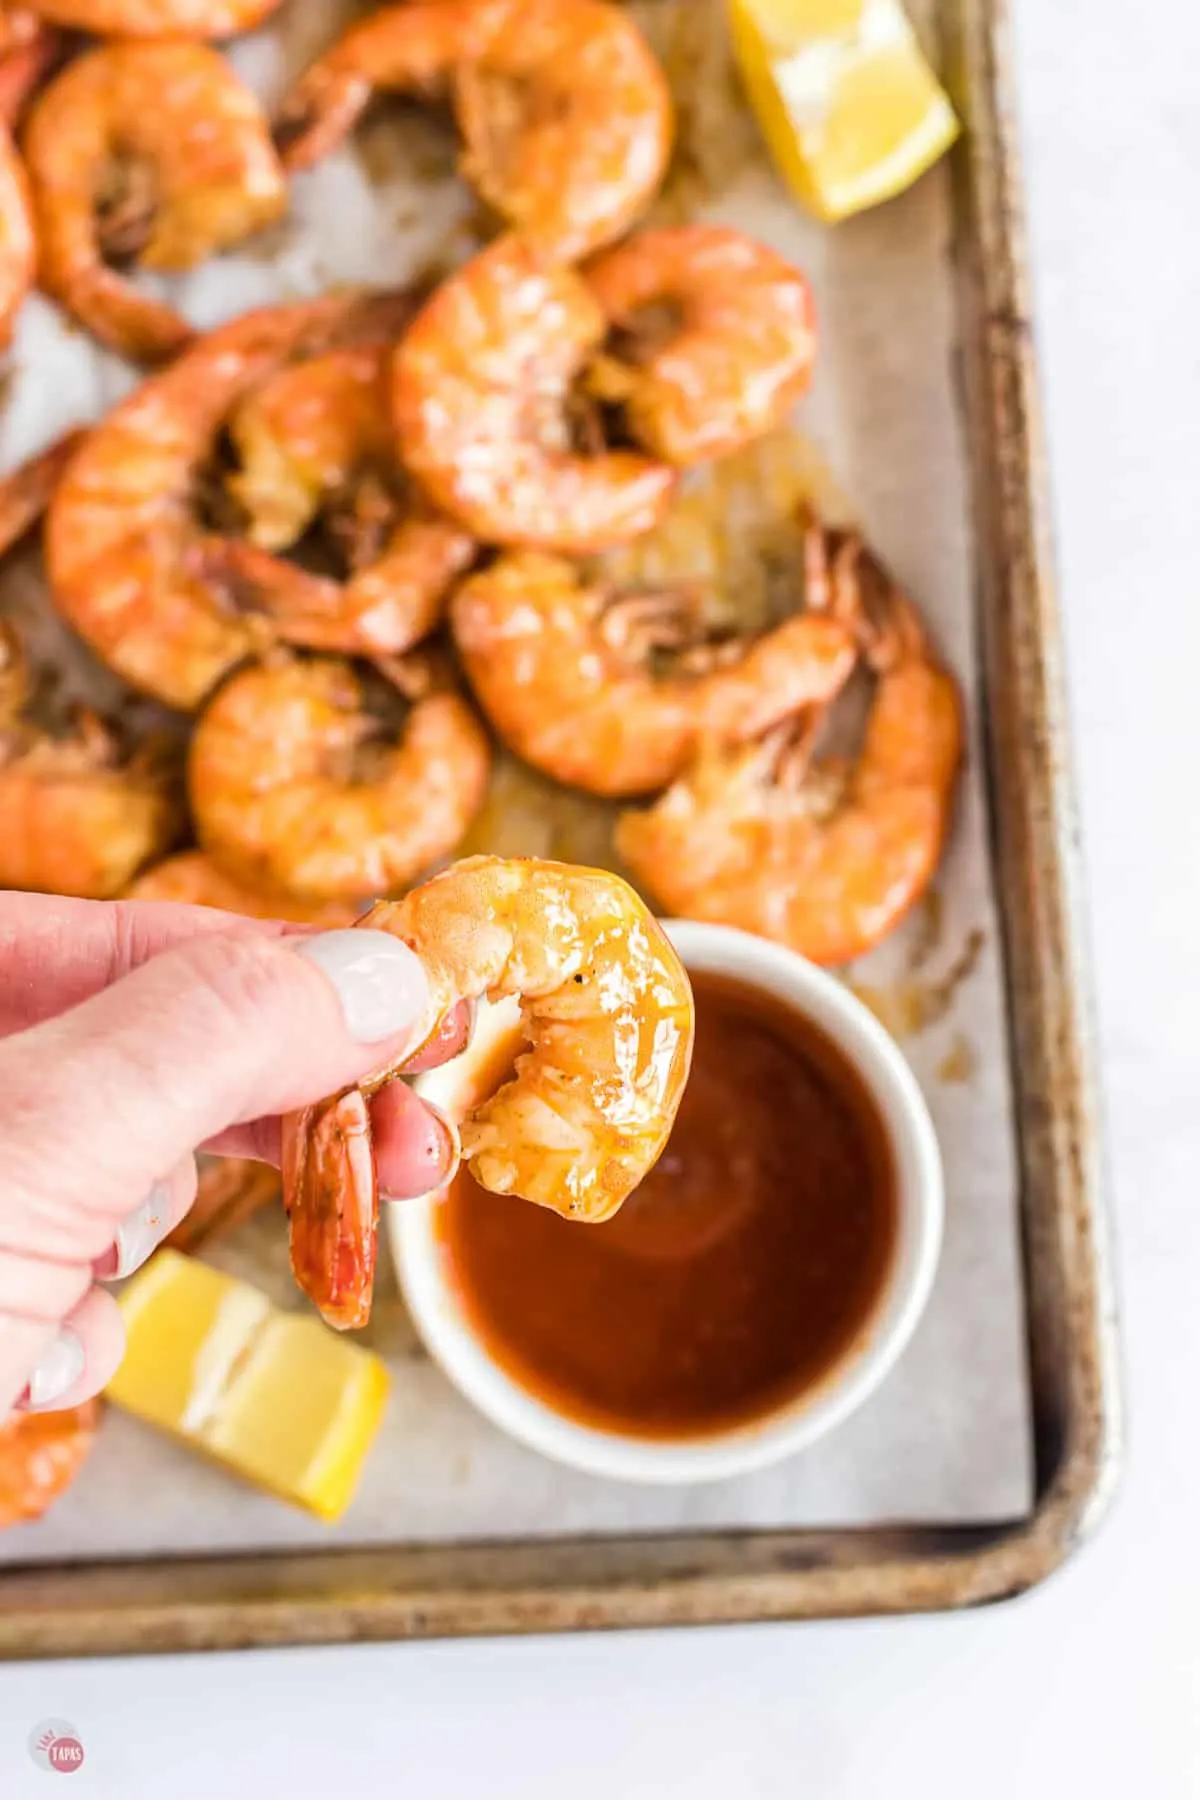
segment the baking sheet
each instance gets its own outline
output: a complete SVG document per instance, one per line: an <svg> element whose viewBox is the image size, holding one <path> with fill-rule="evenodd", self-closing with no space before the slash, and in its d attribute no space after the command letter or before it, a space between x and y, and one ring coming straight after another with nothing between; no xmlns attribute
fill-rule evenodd
<svg viewBox="0 0 1200 1800"><path fill-rule="evenodd" d="M974 735L957 825L933 902L850 978L898 1033L931 1105L945 1157L948 1205L945 1250L931 1307L909 1351L882 1391L831 1438L775 1470L695 1490L646 1490L569 1473L510 1443L475 1415L420 1353L394 1291L385 1285L370 1336L393 1365L393 1398L356 1503L334 1531L245 1490L132 1421L110 1413L96 1454L78 1484L44 1522L5 1533L0 1552L10 1562L226 1548L670 1530L674 1528L987 1521L1021 1516L1031 1504L1029 1406L1017 1247L1016 1179L998 936L990 886L978 730L964 454L958 426L946 173L937 170L901 201L829 233L800 219L761 161L727 66L718 0L649 0L640 14L665 53L682 106L682 147L662 215L715 217L756 232L805 268L815 286L822 331L817 380L791 431L711 478L717 498L689 495L657 553L666 566L718 562L739 611L756 609L763 550L776 550L797 494L814 491L826 507L845 494L872 542L920 602L966 691ZM352 146L296 185L292 219L241 255L210 264L185 282L164 286L200 324L342 280L397 280L470 247L470 203L448 172L450 145L421 121L389 118L367 126ZM24 318L0 442L6 464L111 402L130 382L129 372L35 301ZM562 850L607 826L508 770L479 836L501 849ZM242 70L269 99L335 28L329 8L291 0L281 28L235 50ZM267 1219L212 1254L293 1305L280 1220ZM17 567L0 596L26 613L39 597L34 570Z"/></svg>

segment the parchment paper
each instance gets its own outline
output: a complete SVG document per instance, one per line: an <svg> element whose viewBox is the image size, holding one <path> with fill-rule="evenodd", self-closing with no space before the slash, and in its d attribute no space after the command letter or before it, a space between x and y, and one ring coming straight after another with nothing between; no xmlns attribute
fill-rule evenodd
<svg viewBox="0 0 1200 1800"><path fill-rule="evenodd" d="M84 1476L44 1522L4 1533L0 1560L17 1561L292 1544L655 1530L677 1527L990 1520L1018 1515L1031 1503L1029 1421L1016 1238L1016 1187L1002 987L982 792L964 452L957 409L947 180L938 169L901 200L830 232L804 221L769 172L742 106L724 43L721 0L647 0L639 14L664 54L681 107L681 146L660 217L708 216L745 226L806 269L818 295L821 338L816 384L791 431L698 484L659 541L636 558L721 569L734 610L751 617L763 601L763 550L779 552L797 494L847 507L924 610L967 695L974 736L953 839L932 900L895 940L848 976L901 1039L931 1105L945 1159L949 1217L933 1302L907 1355L876 1397L827 1440L769 1473L689 1490L645 1490L570 1473L507 1441L462 1401L422 1354L386 1270L369 1339L390 1358L394 1392L358 1498L334 1531L252 1492L114 1409ZM185 282L162 286L198 324L213 324L253 304L310 293L336 281L393 282L471 247L470 200L451 174L452 143L424 120L392 116L364 126L350 146L296 184L291 219L244 252L209 264ZM34 299L21 322L15 377L0 422L0 454L6 467L73 421L97 414L131 383L130 372ZM606 816L575 807L509 766L471 846L605 853ZM335 30L334 12L320 0L288 0L278 29L235 48L235 62L268 100ZM258 1219L212 1256L294 1305L280 1218ZM6 576L4 603L45 610L35 571Z"/></svg>

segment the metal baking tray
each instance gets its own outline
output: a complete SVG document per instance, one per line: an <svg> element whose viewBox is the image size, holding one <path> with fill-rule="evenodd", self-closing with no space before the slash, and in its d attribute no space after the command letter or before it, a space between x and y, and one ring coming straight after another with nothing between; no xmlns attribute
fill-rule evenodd
<svg viewBox="0 0 1200 1800"><path fill-rule="evenodd" d="M1004 0L937 0L932 9L947 84L967 129L952 158L954 270L961 411L972 490L976 606L993 884L999 902L1018 1163L1022 1263L1034 1464L1034 1500L1027 1515L1001 1524L703 1532L484 1543L453 1542L14 1567L0 1577L0 1655L11 1658L898 1613L963 1607L1016 1594L1046 1578L1086 1536L1102 1512L1117 1469L1120 1429L1102 1149L1093 1078L1078 842L1027 281Z"/></svg>

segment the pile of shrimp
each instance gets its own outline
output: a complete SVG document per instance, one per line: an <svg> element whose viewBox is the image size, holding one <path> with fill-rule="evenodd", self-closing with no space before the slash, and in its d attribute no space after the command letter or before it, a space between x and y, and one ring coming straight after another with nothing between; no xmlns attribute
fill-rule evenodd
<svg viewBox="0 0 1200 1800"><path fill-rule="evenodd" d="M217 46L260 23L280 0L39 0L0 15L0 331L10 337L33 279L99 342L144 368L128 396L0 483L0 556L38 536L48 612L105 666L118 696L109 716L47 701L47 673L8 625L0 638L0 885L177 902L325 927L364 922L399 934L427 960L439 1016L479 996L518 996L528 1045L511 1080L463 1126L461 1151L479 1182L590 1221L614 1211L662 1149L687 1070L692 1024L688 982L651 909L731 923L834 965L859 957L896 926L932 881L950 829L963 737L958 696L917 611L856 536L809 519L780 613L755 632L731 628L727 596L685 574L632 582L620 573L625 548L653 537L699 467L744 451L788 420L812 381L818 332L808 280L770 246L726 225L660 223L651 212L671 159L675 107L665 76L629 11L609 0L408 0L376 10L328 45L267 113ZM471 256L392 291L341 291L265 306L205 331L146 291L139 271L186 270L286 218L296 183L347 139L374 97L448 105L461 142L459 173L488 221ZM284 1189L296 1278L332 1324L360 1325L369 1314L377 1212L369 1103L393 1069L284 1123ZM610 808L613 871L458 854L476 846L499 755ZM199 1245L273 1196L272 1184L229 1173L187 1241ZM869 697L858 748L833 756L826 728L851 690Z"/></svg>

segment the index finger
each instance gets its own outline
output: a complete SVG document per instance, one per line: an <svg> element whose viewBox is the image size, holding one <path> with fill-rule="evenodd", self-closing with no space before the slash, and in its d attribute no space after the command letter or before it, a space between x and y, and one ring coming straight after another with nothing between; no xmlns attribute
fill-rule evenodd
<svg viewBox="0 0 1200 1800"><path fill-rule="evenodd" d="M274 921L257 920L211 908L156 901L91 901L17 892L0 893L0 1037L32 1027L85 1001L154 956L199 935L237 931L272 937L295 934L307 928Z"/></svg>

